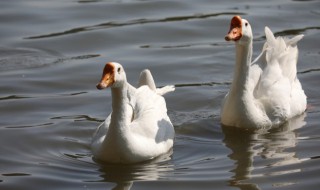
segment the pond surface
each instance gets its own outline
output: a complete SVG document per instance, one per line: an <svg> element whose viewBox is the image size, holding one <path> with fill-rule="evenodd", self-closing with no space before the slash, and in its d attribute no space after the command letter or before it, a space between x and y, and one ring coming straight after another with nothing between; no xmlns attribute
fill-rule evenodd
<svg viewBox="0 0 320 190"><path fill-rule="evenodd" d="M238 189L245 190L272 189L309 190L318 189L320 184L320 148L320 95L320 1L277 0L261 1L250 0L246 1L175 0L169 1L157 0L44 0L5 0L0 3L0 189L96 189L129 189L134 190L149 189L191 189ZM291 36L304 33L304 38L299 44L298 76L308 97L308 109L305 114L293 119L285 125L277 129L253 132L223 127L220 123L220 107L222 99L229 89L233 74L235 49L233 43L224 42L224 37L229 28L229 21L235 15L240 15L250 21L253 28L254 40L254 56L258 55L264 42L264 27L268 26L278 35ZM125 68L129 82L135 86L142 69L149 68L153 74L158 86L170 84L176 85L176 91L165 96L169 115L175 127L176 136L172 155L147 163L132 165L116 165L93 162L90 145L93 132L111 111L111 90L99 91L94 88L99 79L105 62L119 61Z"/></svg>

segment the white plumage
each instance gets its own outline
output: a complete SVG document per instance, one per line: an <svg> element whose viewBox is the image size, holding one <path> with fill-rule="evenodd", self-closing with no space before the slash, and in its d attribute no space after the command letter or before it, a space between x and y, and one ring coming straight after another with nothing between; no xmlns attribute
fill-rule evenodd
<svg viewBox="0 0 320 190"><path fill-rule="evenodd" d="M140 76L138 88L133 87L127 82L125 72L119 63L112 62L105 65L101 81L97 86L99 90L110 86L112 94L112 113L106 119L104 123L99 126L94 135L92 143L92 149L94 157L99 160L115 163L136 163L152 159L168 152L172 148L175 131L172 124L167 114L167 110L165 100L161 95L175 90L173 86L169 86L159 89L156 88L153 78L149 70L144 70Z"/></svg>
<svg viewBox="0 0 320 190"><path fill-rule="evenodd" d="M297 43L304 35L298 35L291 39L280 37L275 38L269 27L265 27L266 40L261 53L253 62L251 62L252 52L252 32L251 27L248 21L236 15L231 21L231 26L228 35L225 37L227 41L232 40L236 42L236 64L233 81L230 89L223 102L221 113L221 121L224 125L249 128L257 128L275 126L281 125L289 119L295 116L303 113L306 109L307 99L305 94L297 77L297 68L298 52Z"/></svg>

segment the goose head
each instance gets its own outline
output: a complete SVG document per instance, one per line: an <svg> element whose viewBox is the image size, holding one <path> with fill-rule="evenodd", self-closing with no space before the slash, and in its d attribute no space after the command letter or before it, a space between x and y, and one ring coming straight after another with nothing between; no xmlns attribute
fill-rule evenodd
<svg viewBox="0 0 320 190"><path fill-rule="evenodd" d="M239 16L235 16L231 19L230 28L230 29L228 33L225 37L225 40L228 41L235 41L236 43L243 44L248 44L252 39L253 38L252 31L250 24L247 20L243 19Z"/></svg>
<svg viewBox="0 0 320 190"><path fill-rule="evenodd" d="M126 75L124 70L121 64L114 62L109 62L108 64L107 62L103 70L102 76L100 82L96 85L97 89L101 90L107 88L107 87L116 88L122 87L125 84L126 80Z"/></svg>

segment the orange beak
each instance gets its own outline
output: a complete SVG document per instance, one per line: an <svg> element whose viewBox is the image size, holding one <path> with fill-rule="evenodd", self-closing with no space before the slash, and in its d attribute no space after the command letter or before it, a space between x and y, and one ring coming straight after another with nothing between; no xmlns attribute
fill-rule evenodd
<svg viewBox="0 0 320 190"><path fill-rule="evenodd" d="M241 39L242 35L242 26L241 17L239 16L234 16L231 21L230 28L230 29L228 33L225 37L225 40L228 41L232 40L235 41L239 41L237 40Z"/></svg>
<svg viewBox="0 0 320 190"><path fill-rule="evenodd" d="M115 81L114 76L114 65L111 63L107 63L104 68L102 76L100 82L96 85L97 89L101 90L111 86Z"/></svg>

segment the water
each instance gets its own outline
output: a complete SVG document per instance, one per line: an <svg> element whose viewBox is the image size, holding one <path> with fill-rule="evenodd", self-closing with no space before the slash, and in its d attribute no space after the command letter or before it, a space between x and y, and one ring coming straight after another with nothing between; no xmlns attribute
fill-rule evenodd
<svg viewBox="0 0 320 190"><path fill-rule="evenodd" d="M203 189L239 189L243 190L272 189L319 189L320 158L319 148L320 134L319 122L320 112L319 94L320 64L319 38L320 30L320 1L293 1L287 0L253 1L215 1L203 0L199 1L105 0L39 1L8 0L0 2L0 148L0 189ZM219 114L221 101L229 88L234 66L234 45L224 41L224 36L229 28L229 22L233 15L240 15L250 21L254 31L254 56L258 55L264 41L264 25L268 26L278 35L290 36L303 33L305 37L299 44L300 53L298 68L298 75L308 97L308 109L305 115L299 116L278 129L252 132L221 127ZM99 91L94 88L99 79L104 63L109 61L121 62L127 72L129 83L136 85L140 71L145 68L149 68L153 74L158 86L173 84L177 85L176 92L166 95L169 115L175 127L176 136L172 157L165 156L154 161L135 165L116 165L93 162L89 144L94 130L104 119L111 110L110 90Z"/></svg>

